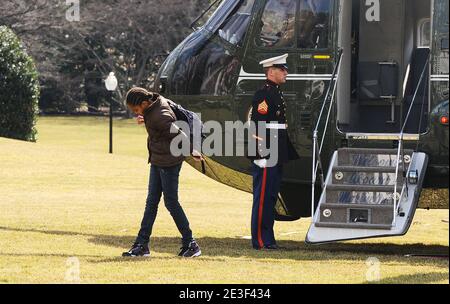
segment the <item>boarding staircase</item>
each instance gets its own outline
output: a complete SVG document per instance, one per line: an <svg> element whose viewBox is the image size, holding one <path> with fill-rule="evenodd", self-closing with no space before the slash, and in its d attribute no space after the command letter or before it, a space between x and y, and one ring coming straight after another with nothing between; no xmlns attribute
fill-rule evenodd
<svg viewBox="0 0 450 304"><path fill-rule="evenodd" d="M315 244L347 240L387 236L404 235L409 229L418 203L427 166L428 158L426 154L404 148L405 136L404 130L408 121L409 113L406 118L403 128L399 134L391 134L398 142L398 147L394 149L360 148L341 148L334 152L327 174L323 170L321 159L321 154L329 119L331 114L339 71L342 52L340 52L338 62L334 71L320 116L324 115L328 106L328 116L321 140L319 139L320 117L313 135L312 202L312 222L305 242ZM315 191L319 177L322 188L322 194L316 207ZM422 76L426 73L424 68Z"/></svg>

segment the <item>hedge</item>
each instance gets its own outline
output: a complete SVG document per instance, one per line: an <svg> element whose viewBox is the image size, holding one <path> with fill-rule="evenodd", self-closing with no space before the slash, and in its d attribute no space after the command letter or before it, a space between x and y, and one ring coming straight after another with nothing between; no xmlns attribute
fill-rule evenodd
<svg viewBox="0 0 450 304"><path fill-rule="evenodd" d="M38 111L39 89L38 74L33 59L26 52L19 39L11 30L4 26L0 26L0 137L5 137L15 139L30 141L36 141L37 137L37 132L35 128L36 118Z"/></svg>

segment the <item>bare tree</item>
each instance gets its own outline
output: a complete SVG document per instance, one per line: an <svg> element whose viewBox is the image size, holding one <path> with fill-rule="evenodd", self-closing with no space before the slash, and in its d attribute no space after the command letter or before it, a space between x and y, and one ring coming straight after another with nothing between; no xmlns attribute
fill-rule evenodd
<svg viewBox="0 0 450 304"><path fill-rule="evenodd" d="M64 17L68 7L65 0L2 0L0 11L0 24L5 24L15 30L24 42L35 59L41 76L41 82L45 84L47 79L52 79L51 83L63 88L66 98L79 101L83 98L84 83L86 72L95 69L103 79L110 71L115 71L120 83L118 102L122 101L125 91L135 85L150 87L161 64L170 52L191 30L189 26L191 22L209 4L209 0L84 0L80 2L80 21L71 23ZM98 91L104 90L100 83Z"/></svg>

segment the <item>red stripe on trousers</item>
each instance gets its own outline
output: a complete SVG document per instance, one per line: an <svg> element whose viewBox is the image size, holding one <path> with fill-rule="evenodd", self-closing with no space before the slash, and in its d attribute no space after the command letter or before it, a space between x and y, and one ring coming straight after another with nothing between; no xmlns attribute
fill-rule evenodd
<svg viewBox="0 0 450 304"><path fill-rule="evenodd" d="M267 172L267 168L264 169L262 184L260 198L259 208L258 225L258 241L261 249L265 246L264 245L262 238L262 219L263 213L264 201L266 186Z"/></svg>

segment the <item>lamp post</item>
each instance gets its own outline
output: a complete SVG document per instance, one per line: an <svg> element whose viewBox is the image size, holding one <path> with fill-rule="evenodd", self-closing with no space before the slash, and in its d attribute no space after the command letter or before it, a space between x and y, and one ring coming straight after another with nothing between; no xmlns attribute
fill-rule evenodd
<svg viewBox="0 0 450 304"><path fill-rule="evenodd" d="M108 90L108 96L110 105L109 126L109 153L112 154L113 152L113 146L112 142L113 138L113 133L112 129L113 125L113 93L117 88L118 82L113 72L111 72L105 81L105 85L107 90Z"/></svg>

